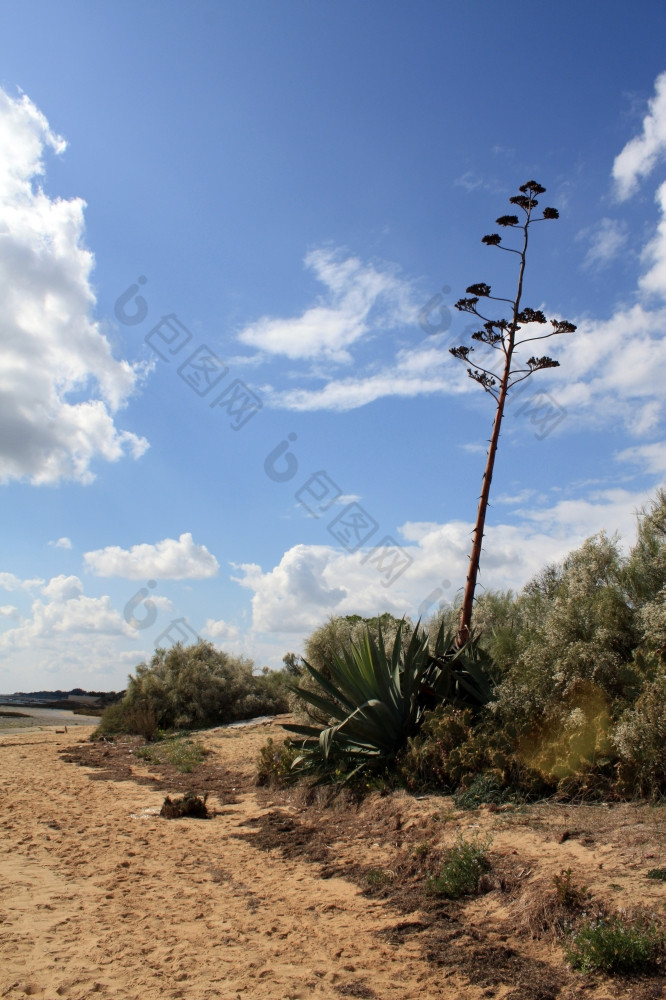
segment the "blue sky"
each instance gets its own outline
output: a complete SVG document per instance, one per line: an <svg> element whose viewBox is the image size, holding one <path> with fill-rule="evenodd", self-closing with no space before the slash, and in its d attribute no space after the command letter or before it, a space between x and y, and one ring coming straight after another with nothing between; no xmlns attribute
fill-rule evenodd
<svg viewBox="0 0 666 1000"><path fill-rule="evenodd" d="M331 614L427 614L462 588L493 403L448 353L470 325L452 304L476 281L512 298L516 280L512 259L480 243L519 186L533 176L562 217L533 231L524 303L579 325L575 334L548 342L561 368L536 374L507 409L493 485L481 577L482 586L515 588L601 529L632 543L637 511L665 481L666 461L663 376L666 360L666 9L659 2L594 4L346 2L45 3L4 4L0 52L0 281L3 287L0 464L3 543L0 564L0 690L70 687L122 688L130 670L160 644L197 635L272 667Z"/></svg>

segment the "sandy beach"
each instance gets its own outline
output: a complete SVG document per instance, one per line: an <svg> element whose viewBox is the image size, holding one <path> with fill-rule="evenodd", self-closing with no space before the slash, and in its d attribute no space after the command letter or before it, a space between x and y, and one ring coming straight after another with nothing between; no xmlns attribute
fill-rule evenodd
<svg viewBox="0 0 666 1000"><path fill-rule="evenodd" d="M566 968L561 946L550 937L534 938L525 917L531 900L565 866L581 873L594 894L629 907L639 902L663 916L666 893L663 883L646 881L647 869L666 863L662 809L628 805L609 808L536 807L531 813L455 812L450 799L374 796L360 807L306 808L299 796L265 791L254 786L255 761L266 736L282 737L276 724L259 723L243 728L210 731L201 737L211 752L201 773L183 774L137 760L134 745L89 744L90 729L0 736L1 914L0 997L137 998L336 998L350 996L397 1000L419 997L471 1000L487 997L539 1000L576 997L662 997L662 975L634 982L583 976ZM493 871L485 893L457 903L426 901L416 861L460 832L492 834ZM213 819L164 820L158 814L167 791L176 794L188 789L208 793ZM370 888L370 871L387 873Z"/></svg>

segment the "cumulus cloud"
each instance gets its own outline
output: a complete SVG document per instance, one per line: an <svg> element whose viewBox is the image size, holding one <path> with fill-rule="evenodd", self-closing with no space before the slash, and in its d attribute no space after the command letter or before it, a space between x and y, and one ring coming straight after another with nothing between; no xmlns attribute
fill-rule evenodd
<svg viewBox="0 0 666 1000"><path fill-rule="evenodd" d="M639 179L648 176L660 159L666 155L666 71L655 80L655 94L649 102L649 110L643 121L642 133L629 141L614 161L613 172L618 197L623 200L632 195L638 187Z"/></svg>
<svg viewBox="0 0 666 1000"><path fill-rule="evenodd" d="M239 630L237 626L229 623L221 619L217 620L210 618L205 623L204 633L214 640L236 640L239 636Z"/></svg>
<svg viewBox="0 0 666 1000"><path fill-rule="evenodd" d="M19 618L19 611L15 606L11 605L2 605L0 608L0 617L7 618Z"/></svg>
<svg viewBox="0 0 666 1000"><path fill-rule="evenodd" d="M298 316L287 318L263 317L240 332L237 339L269 355L283 355L291 359L310 359L323 358L338 362L351 362L349 348L372 330L385 329L416 320L416 308L412 302L412 286L399 275L394 267L368 264L355 257L344 257L328 248L311 251L305 258L305 264L327 289L321 300Z"/></svg>
<svg viewBox="0 0 666 1000"><path fill-rule="evenodd" d="M44 587L42 593L45 600L37 599L32 603L31 617L24 620L16 627L0 634L0 654L23 649L35 649L42 645L65 637L68 642L87 642L89 636L122 637L133 637L134 633L113 607L108 596L97 598L85 597L80 579L76 577L59 576L52 579Z"/></svg>
<svg viewBox="0 0 666 1000"><path fill-rule="evenodd" d="M154 545L145 543L136 545L127 550L114 546L85 553L84 558L87 568L100 577L122 577L135 580L151 578L158 579L201 579L216 576L220 567L217 561L204 545L195 545L191 533L182 533L178 540L167 538Z"/></svg>
<svg viewBox="0 0 666 1000"><path fill-rule="evenodd" d="M253 627L258 631L293 632L312 627L324 617L331 608L335 608L349 595L345 589L332 585L331 562L331 551L328 547L297 545L286 552L278 566L265 574L257 564L244 564L234 567L243 574L232 578L241 585L252 590Z"/></svg>
<svg viewBox="0 0 666 1000"><path fill-rule="evenodd" d="M400 546L412 563L389 587L378 563L369 558L367 550L350 554L330 546L297 545L286 551L276 566L266 570L255 564L238 565L235 581L252 591L253 635L269 633L304 637L331 615L359 614L369 617L388 610L397 616L427 617L441 604L451 603L456 597L456 588L465 580L473 526L471 522L453 521L447 523L407 522L398 531ZM635 512L648 500L648 494L618 490L599 491L584 499L569 499L515 511L517 523L487 524L481 563L480 588L519 590L548 563L558 562L590 536L603 529L612 535L618 530L626 548L635 540Z"/></svg>
<svg viewBox="0 0 666 1000"><path fill-rule="evenodd" d="M67 601L77 597L83 593L83 588L81 582L77 576L70 576L60 575L51 579L41 592L52 601L61 602Z"/></svg>
<svg viewBox="0 0 666 1000"><path fill-rule="evenodd" d="M0 318L0 409L2 425L0 452L0 481L25 478L34 484L51 484L67 478L89 483L94 477L91 465L97 459L114 461L129 453L136 458L148 447L147 440L115 426L115 413L125 404L137 385L141 370L113 357L109 343L92 317L95 299L89 279L95 259L84 243L84 203L80 198L50 199L36 182L44 171L43 156L48 150L60 154L67 144L52 132L45 117L25 95L15 99L0 90L0 142L4 153L0 165L0 284L3 306Z"/></svg>

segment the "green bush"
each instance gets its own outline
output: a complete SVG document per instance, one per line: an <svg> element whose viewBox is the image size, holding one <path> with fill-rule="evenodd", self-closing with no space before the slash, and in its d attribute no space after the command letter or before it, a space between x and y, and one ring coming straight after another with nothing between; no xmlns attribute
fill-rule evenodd
<svg viewBox="0 0 666 1000"><path fill-rule="evenodd" d="M492 715L486 710L475 722L471 710L461 710L445 704L429 712L418 735L410 740L400 759L399 772L402 780L410 791L442 791L456 793L456 804L461 808L477 808L481 803L514 801L522 797L537 798L553 790L553 783L549 784L539 772L528 767L517 752L515 734L496 725Z"/></svg>
<svg viewBox="0 0 666 1000"><path fill-rule="evenodd" d="M571 943L566 950L568 960L574 968L586 973L598 970L610 974L628 974L645 971L653 966L663 945L663 935L657 926L650 922L631 924L618 915L612 915L606 918L585 921L572 937Z"/></svg>
<svg viewBox="0 0 666 1000"><path fill-rule="evenodd" d="M408 727L409 743L398 752L397 773L410 790L450 790L471 805L519 796L537 798L557 790L564 797L590 799L617 795L666 796L666 603L666 491L661 491L639 516L637 541L628 555L624 555L617 540L601 533L590 538L560 564L546 567L518 593L486 591L475 603L473 626L479 647L492 661L493 701L472 717L440 697L430 698L423 726ZM312 634L306 645L304 658L320 677L315 676L292 654L289 660L293 672L300 670L299 689L292 703L298 721L309 724L312 739L344 722L344 699L330 693L318 704L309 696L321 694L322 684L334 682L330 664L360 646L367 632L376 643L381 629L389 659L398 636L403 658L415 629L408 621L399 632L397 619L388 614L372 620L353 615L333 619ZM428 626L431 645L442 626L451 632L458 626L459 605L441 609ZM336 773L345 774L345 761L335 761Z"/></svg>
<svg viewBox="0 0 666 1000"><path fill-rule="evenodd" d="M427 713L419 734L409 740L407 748L400 758L400 771L409 790L454 790L460 783L463 771L461 767L463 746L469 746L474 737L472 710L455 708L449 705L443 705Z"/></svg>
<svg viewBox="0 0 666 1000"><path fill-rule="evenodd" d="M453 899L477 893L479 878L490 869L490 863L487 857L487 852L490 845L489 841L482 841L477 838L467 842L461 834L458 838L456 844L446 850L443 864L439 876L430 878L427 883L430 892Z"/></svg>
<svg viewBox="0 0 666 1000"><path fill-rule="evenodd" d="M621 759L617 767L619 790L629 795L656 798L666 794L666 673L663 672L646 686L634 707L626 710L613 730L612 739Z"/></svg>
<svg viewBox="0 0 666 1000"><path fill-rule="evenodd" d="M465 810L473 810L484 804L492 804L496 805L507 801L509 797L501 788L500 782L494 773L483 773L476 776L467 787L460 788L454 795L454 802L457 808Z"/></svg>
<svg viewBox="0 0 666 1000"><path fill-rule="evenodd" d="M201 642L186 648L180 642L168 650L157 649L149 664L143 663L137 667L135 675L130 677L124 698L105 710L98 731L99 735L123 732L138 733L151 740L158 729L187 729L231 722L264 714L274 714L286 711L288 707L286 689L280 678L274 678L268 672L254 677L252 660L218 651L211 643Z"/></svg>

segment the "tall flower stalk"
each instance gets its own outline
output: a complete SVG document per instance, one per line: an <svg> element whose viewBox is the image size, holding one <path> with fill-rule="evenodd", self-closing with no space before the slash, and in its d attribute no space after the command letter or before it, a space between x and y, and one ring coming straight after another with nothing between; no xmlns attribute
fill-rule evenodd
<svg viewBox="0 0 666 1000"><path fill-rule="evenodd" d="M520 193L509 200L522 212L522 221L517 215L505 215L495 220L499 226L515 230L519 236L518 247L502 246L502 236L496 233L482 237L482 243L515 255L518 259L517 291L513 299L493 296L489 285L480 282L465 289L469 297L460 299L455 305L459 311L472 314L482 321L482 328L472 334L472 339L486 345L499 353L497 370L474 363L470 356L474 351L473 345L449 348L453 356L469 365L467 372L497 403L474 530L456 645L461 646L470 639L474 600L479 570L486 515L501 427L508 393L511 388L540 370L559 366L559 362L546 355L539 357L532 356L514 368L514 353L522 344L576 331L576 326L565 320L550 320L551 331L535 334L535 325L546 325L548 321L542 311L522 306L523 288L530 228L534 223L560 218L556 208L547 207L537 214L537 197L547 190L533 179L519 188ZM510 308L510 318L490 319L479 310L480 299L506 303ZM520 330L525 330L528 336L519 337Z"/></svg>

